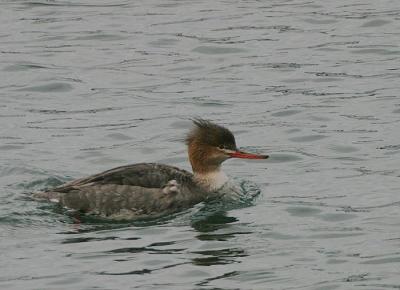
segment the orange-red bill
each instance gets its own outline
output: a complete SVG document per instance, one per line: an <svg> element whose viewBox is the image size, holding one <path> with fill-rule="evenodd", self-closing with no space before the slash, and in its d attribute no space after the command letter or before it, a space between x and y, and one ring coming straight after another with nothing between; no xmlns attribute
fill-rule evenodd
<svg viewBox="0 0 400 290"><path fill-rule="evenodd" d="M229 153L230 157L235 158L252 159L266 159L270 156L266 155L264 155L249 153L241 151L236 151L232 153Z"/></svg>

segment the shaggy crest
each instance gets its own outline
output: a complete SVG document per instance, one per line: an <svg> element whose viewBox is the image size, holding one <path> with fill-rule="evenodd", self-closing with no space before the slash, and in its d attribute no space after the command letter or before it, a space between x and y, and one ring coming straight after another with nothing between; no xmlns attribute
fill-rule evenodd
<svg viewBox="0 0 400 290"><path fill-rule="evenodd" d="M200 145L206 145L228 149L233 150L237 150L234 136L228 129L222 126L213 123L207 120L201 119L194 119L193 121L194 127L188 134L185 141L188 146L194 142Z"/></svg>

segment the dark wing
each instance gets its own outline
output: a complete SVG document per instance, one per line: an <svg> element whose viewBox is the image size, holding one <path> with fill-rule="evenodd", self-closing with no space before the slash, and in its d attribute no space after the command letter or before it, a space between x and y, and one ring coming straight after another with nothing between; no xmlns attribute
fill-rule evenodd
<svg viewBox="0 0 400 290"><path fill-rule="evenodd" d="M119 185L123 185L138 186L146 188L162 188L171 180L175 180L180 184L184 183L188 184L192 183L192 175L190 172L171 166L154 163L141 163L137 164L129 165L119 167L97 174L70 182L56 188L52 189L52 191L63 192L67 192L72 189L75 188L93 183L100 185L112 184Z"/></svg>
<svg viewBox="0 0 400 290"><path fill-rule="evenodd" d="M109 218L122 219L156 216L162 214L175 212L189 207L202 201L207 198L206 192L195 184L191 173L171 166L153 163L142 163L119 167L94 175L67 183L59 187L42 192L34 193L33 198L46 199L58 202L65 207Z"/></svg>

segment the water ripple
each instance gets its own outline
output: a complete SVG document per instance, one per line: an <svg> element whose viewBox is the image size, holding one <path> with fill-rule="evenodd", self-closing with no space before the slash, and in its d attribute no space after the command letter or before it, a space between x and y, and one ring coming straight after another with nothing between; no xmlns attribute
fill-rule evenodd
<svg viewBox="0 0 400 290"><path fill-rule="evenodd" d="M127 289L398 289L399 239L399 138L398 129L400 120L399 83L400 34L398 27L400 11L397 1L268 1L85 1L19 1L1 1L0 34L1 43L0 128L0 213L0 289ZM192 117L210 118L235 132L237 146L249 151L264 152L272 157L265 162L226 160L223 168L247 194L234 203L220 202L202 204L181 213L152 220L114 222L80 214L54 205L32 201L27 193L58 185L69 180L125 164L141 162L163 162L190 170L183 140Z"/></svg>

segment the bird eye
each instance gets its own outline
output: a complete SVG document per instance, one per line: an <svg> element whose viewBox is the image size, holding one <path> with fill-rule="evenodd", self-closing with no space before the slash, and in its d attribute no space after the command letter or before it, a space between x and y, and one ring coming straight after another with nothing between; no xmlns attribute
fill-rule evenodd
<svg viewBox="0 0 400 290"><path fill-rule="evenodd" d="M218 148L222 150L226 148L225 147L224 145L219 145Z"/></svg>

